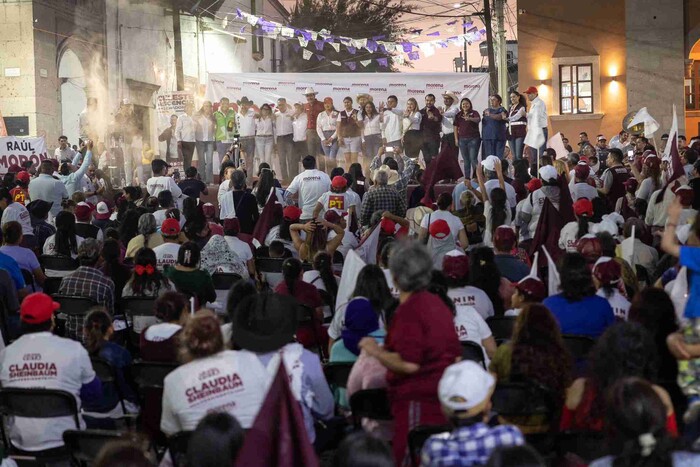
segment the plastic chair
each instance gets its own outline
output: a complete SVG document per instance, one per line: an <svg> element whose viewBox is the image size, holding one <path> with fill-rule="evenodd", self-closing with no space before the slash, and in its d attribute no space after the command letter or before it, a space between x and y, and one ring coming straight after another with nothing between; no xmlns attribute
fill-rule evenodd
<svg viewBox="0 0 700 467"><path fill-rule="evenodd" d="M20 460L31 460L44 463L66 460L70 457L64 447L38 451L24 451L13 446L10 441L5 430L6 422L5 417L21 417L43 419L49 419L59 417L72 417L75 422L76 431L80 429L80 422L77 401L73 394L66 391L40 388L1 388L0 393L0 414L3 418L0 428L5 446L9 449L10 457Z"/></svg>
<svg viewBox="0 0 700 467"><path fill-rule="evenodd" d="M348 379L353 366L355 362L329 362L323 368L326 379L331 387L346 388Z"/></svg>
<svg viewBox="0 0 700 467"><path fill-rule="evenodd" d="M562 336L564 344L568 349L575 360L586 360L596 341L588 336L570 335L566 334Z"/></svg>
<svg viewBox="0 0 700 467"><path fill-rule="evenodd" d="M217 272L212 275L212 280L215 290L229 290L233 285L233 284L242 279L241 275L234 273L229 273Z"/></svg>
<svg viewBox="0 0 700 467"><path fill-rule="evenodd" d="M383 389L372 389L362 390L355 393L350 397L350 404L354 425L356 429L361 429L361 418L369 418L377 420L392 420L393 416L391 412L391 408L388 397L387 390Z"/></svg>
<svg viewBox="0 0 700 467"><path fill-rule="evenodd" d="M118 383L116 372L116 370L110 363L103 359L98 357L91 357L91 362L93 369L103 385L103 390L107 387L113 387L116 393L124 415L127 425L131 426L131 418L127 412L124 400L124 396Z"/></svg>
<svg viewBox="0 0 700 467"><path fill-rule="evenodd" d="M511 339L516 319L515 317L489 317L486 322L491 330L493 337L498 341L506 341Z"/></svg>
<svg viewBox="0 0 700 467"><path fill-rule="evenodd" d="M189 440L192 433L191 431L182 431L168 438L168 450L174 467L179 467L186 466L186 460Z"/></svg>
<svg viewBox="0 0 700 467"><path fill-rule="evenodd" d="M49 270L57 272L56 276L63 276L72 271L76 270L79 266L78 260L69 256L57 255L40 255L38 259L41 266L44 271Z"/></svg>
<svg viewBox="0 0 700 467"><path fill-rule="evenodd" d="M130 341L132 348L138 349L140 336L142 330L149 325L157 322L154 310L156 299L152 297L123 297L121 301L122 307L129 330Z"/></svg>
<svg viewBox="0 0 700 467"><path fill-rule="evenodd" d="M31 271L25 269L21 269L21 272L25 282L26 286L31 287L31 292L36 292L36 289L34 277Z"/></svg>
<svg viewBox="0 0 700 467"><path fill-rule="evenodd" d="M63 438L66 449L73 460L74 464L86 467L92 464L106 443L125 438L125 433L117 431L89 429L91 430L68 430L63 433Z"/></svg>
<svg viewBox="0 0 700 467"><path fill-rule="evenodd" d="M483 350L480 344L472 341L460 341L462 349L462 359L465 360L473 361L482 365L483 368L486 369L485 359Z"/></svg>
<svg viewBox="0 0 700 467"><path fill-rule="evenodd" d="M256 269L261 272L270 273L282 273L282 263L284 262L284 258L278 258L260 257L255 259L256 265Z"/></svg>
<svg viewBox="0 0 700 467"><path fill-rule="evenodd" d="M60 308L59 312L67 316L69 321L73 318L77 325L76 329L72 329L66 324L65 337L82 342L83 338L83 326L84 320L90 309L98 305L97 303L90 298L77 296L71 296L55 294L51 297L60 304Z"/></svg>
<svg viewBox="0 0 700 467"><path fill-rule="evenodd" d="M152 438L157 440L161 444L165 443L164 435L160 432L160 421L162 410L162 397L164 381L165 377L178 366L174 363L134 361L131 368L132 378L137 387L137 391L141 404L141 423L143 428Z"/></svg>
<svg viewBox="0 0 700 467"><path fill-rule="evenodd" d="M417 462L420 458L421 451L423 446L429 437L435 434L450 432L452 428L448 425L439 425L435 426L425 425L420 425L411 430L408 435L408 443L411 456L415 466L418 467L419 464Z"/></svg>
<svg viewBox="0 0 700 467"><path fill-rule="evenodd" d="M510 382L497 384L491 399L493 411L504 417L528 417L538 415L544 416L550 419L554 415L555 409L555 402L550 390L537 382L531 381L525 381L521 382Z"/></svg>

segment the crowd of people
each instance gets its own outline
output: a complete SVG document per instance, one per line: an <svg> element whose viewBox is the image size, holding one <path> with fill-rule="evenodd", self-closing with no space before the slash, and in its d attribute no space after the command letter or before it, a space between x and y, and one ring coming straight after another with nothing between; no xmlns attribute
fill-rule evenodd
<svg viewBox="0 0 700 467"><path fill-rule="evenodd" d="M80 427L123 431L132 417L156 444L161 465L179 464L167 441L189 432L186 466L255 465L277 441L271 433L269 447L249 441L274 417L268 395L290 394L293 408L283 429L299 428L292 451L316 450L311 465L335 450L334 466L525 466L564 465L687 466L699 464L700 366L700 142L672 133L656 148L644 137L623 131L610 140L580 133L578 148L560 159L552 149L528 146L532 129L546 134L546 110L534 87L522 94L512 91L508 109L497 94L490 97L488 108L479 113L468 99L447 91L442 109L429 94L422 110L414 98L400 111L395 96L376 107L371 96L344 99L342 112L307 88L307 103L256 106L244 97L233 110L227 99L175 120L167 151L179 150L184 160L184 179L174 179L169 157L148 159L148 179L117 191L96 169L91 140L75 153L63 138L55 156L36 167L12 167L0 187L0 282L3 313L0 382L3 388L47 388L71 392L81 408ZM76 427L71 416L42 419L16 417L8 422L9 453L42 453L63 447L63 431ZM109 443L94 465L154 465L151 451L135 441ZM132 375L135 359L172 365L160 392L144 394ZM129 316L130 299L152 299L152 315ZM66 297L82 297L92 305L82 313L60 307ZM97 358L114 369L115 379L103 383L92 366ZM219 187L211 183L213 150L224 156ZM342 382L333 374L338 366L348 369ZM191 159L194 150L201 151L199 171ZM583 447L594 438L596 450ZM346 166L336 164L341 152Z"/></svg>

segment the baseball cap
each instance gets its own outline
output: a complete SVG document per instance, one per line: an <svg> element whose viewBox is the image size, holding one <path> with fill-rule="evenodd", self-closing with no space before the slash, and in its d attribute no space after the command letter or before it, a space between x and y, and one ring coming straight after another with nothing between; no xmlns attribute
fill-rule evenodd
<svg viewBox="0 0 700 467"><path fill-rule="evenodd" d="M661 163L660 159L658 158L656 154L650 153L644 159L644 160L643 164L648 167L652 168L652 167L656 168L660 167L660 163Z"/></svg>
<svg viewBox="0 0 700 467"><path fill-rule="evenodd" d="M482 163L482 165L486 170L495 171L496 163L501 161L498 157L494 155L489 155Z"/></svg>
<svg viewBox="0 0 700 467"><path fill-rule="evenodd" d="M605 136L601 134L600 134L598 135L597 136L597 141L605 141L607 140Z"/></svg>
<svg viewBox="0 0 700 467"><path fill-rule="evenodd" d="M28 183L30 180L30 175L27 171L23 170L19 172L18 172L15 177L17 181L19 181L23 183Z"/></svg>
<svg viewBox="0 0 700 467"><path fill-rule="evenodd" d="M442 405L453 411L465 411L467 416L476 415L484 411L495 388L495 378L474 361L462 361L451 365L446 368L438 384L438 396Z"/></svg>
<svg viewBox="0 0 700 467"><path fill-rule="evenodd" d="M332 179L331 184L332 188L341 189L346 187L347 185L347 180L342 176L336 176Z"/></svg>
<svg viewBox="0 0 700 467"><path fill-rule="evenodd" d="M632 188L636 189L638 185L636 178L632 177L629 178L623 182L623 186Z"/></svg>
<svg viewBox="0 0 700 467"><path fill-rule="evenodd" d="M28 294L22 302L20 310L20 320L29 324L40 324L50 320L54 312L60 308L59 303L55 302L49 295L39 292Z"/></svg>
<svg viewBox="0 0 700 467"><path fill-rule="evenodd" d="M215 206L211 203L205 203L202 207L202 211L205 217L210 218L215 216Z"/></svg>
<svg viewBox="0 0 700 467"><path fill-rule="evenodd" d="M88 221L90 217L92 210L92 206L85 202L81 202L77 204L77 205L74 211L75 216L77 221Z"/></svg>
<svg viewBox="0 0 700 467"><path fill-rule="evenodd" d="M679 199L682 205L688 205L692 204L694 196L694 191L690 186L686 185L682 185L676 189L675 194Z"/></svg>
<svg viewBox="0 0 700 467"><path fill-rule="evenodd" d="M445 277L458 280L464 278L468 275L470 263L469 262L469 257L463 251L455 249L445 254L442 264L442 271Z"/></svg>
<svg viewBox="0 0 700 467"><path fill-rule="evenodd" d="M285 220L290 221L296 221L301 218L302 210L296 206L288 206L283 209L283 216Z"/></svg>
<svg viewBox="0 0 700 467"><path fill-rule="evenodd" d="M438 219L430 224L429 231L430 235L438 239L443 239L447 237L450 233L450 229L448 223L442 219Z"/></svg>
<svg viewBox="0 0 700 467"><path fill-rule="evenodd" d="M542 280L533 276L526 276L517 283L515 287L519 292L527 297L531 301L541 302L543 300L547 297L547 292L544 284Z"/></svg>
<svg viewBox="0 0 700 467"><path fill-rule="evenodd" d="M514 229L507 225L502 225L497 227L494 233L493 242L494 245L499 251L503 251L512 249L516 242L516 235Z"/></svg>
<svg viewBox="0 0 700 467"><path fill-rule="evenodd" d="M526 183L526 187L528 191L528 192L532 193L536 191L542 187L542 181L538 178L533 178L528 182Z"/></svg>
<svg viewBox="0 0 700 467"><path fill-rule="evenodd" d="M534 86L530 86L524 91L522 92L525 94L529 94L538 93L538 91L536 87Z"/></svg>
<svg viewBox="0 0 700 467"><path fill-rule="evenodd" d="M386 218L382 218L380 222L380 226L381 232L387 235L392 235L395 233L396 229L396 224L393 220Z"/></svg>
<svg viewBox="0 0 700 467"><path fill-rule="evenodd" d="M234 217L235 218L228 218L224 220L223 229L224 227L224 232L235 232L236 234L240 232L240 221L239 219Z"/></svg>
<svg viewBox="0 0 700 467"><path fill-rule="evenodd" d="M540 168L538 172L539 176L542 180L545 180L558 179L558 174L554 166L548 165L540 167Z"/></svg>
<svg viewBox="0 0 700 467"><path fill-rule="evenodd" d="M180 225L178 220L174 218L167 218L162 222L161 229L161 234L168 236L177 236L180 232Z"/></svg>
<svg viewBox="0 0 700 467"><path fill-rule="evenodd" d="M575 177L578 179L582 179L583 180L587 179L590 174L590 169L588 165L584 162L583 164L579 163L574 168Z"/></svg>
<svg viewBox="0 0 700 467"><path fill-rule="evenodd" d="M616 284L620 282L622 272L620 264L611 257L601 257L594 263L592 274L600 283L605 285Z"/></svg>
<svg viewBox="0 0 700 467"><path fill-rule="evenodd" d="M110 209L106 202L102 201L97 204L95 218L99 220L104 220L108 219L111 215Z"/></svg>
<svg viewBox="0 0 700 467"><path fill-rule="evenodd" d="M592 217L593 215L593 206L591 201L586 198L579 198L573 205L574 213L578 216L587 215L585 216Z"/></svg>

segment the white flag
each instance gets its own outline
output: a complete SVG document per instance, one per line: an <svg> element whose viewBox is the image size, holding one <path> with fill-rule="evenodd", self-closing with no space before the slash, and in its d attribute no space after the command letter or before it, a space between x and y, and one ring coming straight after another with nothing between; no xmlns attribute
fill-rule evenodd
<svg viewBox="0 0 700 467"><path fill-rule="evenodd" d="M556 159L562 159L568 157L568 151L564 145L562 136L560 132L557 132L548 142L546 147L551 148L556 151Z"/></svg>
<svg viewBox="0 0 700 467"><path fill-rule="evenodd" d="M670 293L670 297L674 305L675 312L679 323L683 323L687 320L684 317L684 312L688 299L688 290L687 267L682 267L678 273L674 282Z"/></svg>
<svg viewBox="0 0 700 467"><path fill-rule="evenodd" d="M426 57L429 57L435 54L434 47L431 43L423 43L419 45L419 47Z"/></svg>
<svg viewBox="0 0 700 467"><path fill-rule="evenodd" d="M298 39L299 43L302 47L306 47L307 46L309 41L304 38L305 37L300 36Z"/></svg>
<svg viewBox="0 0 700 467"><path fill-rule="evenodd" d="M336 66L341 66L341 62L339 61L331 61L332 64Z"/></svg>
<svg viewBox="0 0 700 467"><path fill-rule="evenodd" d="M673 140L677 142L678 130L678 124L675 103L673 106L673 116L672 125L670 130L668 134L669 136L663 154L670 157Z"/></svg>
<svg viewBox="0 0 700 467"><path fill-rule="evenodd" d="M313 31L310 31L311 36L313 40L317 40L318 36L318 33Z"/></svg>
<svg viewBox="0 0 700 467"><path fill-rule="evenodd" d="M369 65L372 61L371 59L369 60L361 60L360 62L363 67L365 67Z"/></svg>
<svg viewBox="0 0 700 467"><path fill-rule="evenodd" d="M329 44L334 48L336 52L339 52L340 46L340 44L335 42L330 42Z"/></svg>
<svg viewBox="0 0 700 467"><path fill-rule="evenodd" d="M638 111L628 125L628 129L643 122L644 126L644 134L646 138L651 138L653 135L660 127L659 123L650 115L646 107L643 107Z"/></svg>
<svg viewBox="0 0 700 467"><path fill-rule="evenodd" d="M623 241L620 246L621 250L622 259L628 262L632 268L635 268L634 259L634 247L636 231L634 224L632 227L631 236Z"/></svg>
<svg viewBox="0 0 700 467"><path fill-rule="evenodd" d="M257 24L260 19L256 16L252 15L248 15L246 18L248 23L252 26L258 25Z"/></svg>
<svg viewBox="0 0 700 467"><path fill-rule="evenodd" d="M283 27L281 29L281 35L285 37L290 37L290 38L294 36L294 30L293 28Z"/></svg>
<svg viewBox="0 0 700 467"><path fill-rule="evenodd" d="M547 249L542 245L542 249L547 257L548 269L548 295L551 296L558 294L560 291L560 286L561 282L558 270L556 266Z"/></svg>
<svg viewBox="0 0 700 467"><path fill-rule="evenodd" d="M346 256L343 267L341 278L338 284L338 293L336 299L336 313L340 309L346 306L350 299L355 287L359 273L366 264L358 254L353 250L349 250Z"/></svg>
<svg viewBox="0 0 700 467"><path fill-rule="evenodd" d="M538 266L539 252L535 252L533 257L532 264L529 276L531 277L538 278Z"/></svg>
<svg viewBox="0 0 700 467"><path fill-rule="evenodd" d="M363 260L366 264L376 264L376 257L378 248L380 229L378 225L373 228L371 233L367 236L355 250L355 251Z"/></svg>
<svg viewBox="0 0 700 467"><path fill-rule="evenodd" d="M305 49L304 51L303 49L303 59L305 60L309 60L313 55L314 54L310 51Z"/></svg>

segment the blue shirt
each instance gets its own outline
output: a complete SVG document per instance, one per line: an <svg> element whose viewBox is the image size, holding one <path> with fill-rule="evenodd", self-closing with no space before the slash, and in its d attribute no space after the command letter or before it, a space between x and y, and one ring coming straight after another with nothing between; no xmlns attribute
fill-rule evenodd
<svg viewBox="0 0 700 467"><path fill-rule="evenodd" d="M684 317L689 318L696 318L700 317L700 248L696 247L680 247L680 265L688 268L689 290L688 298L684 313Z"/></svg>
<svg viewBox="0 0 700 467"><path fill-rule="evenodd" d="M580 335L595 338L599 337L605 330L609 326L615 322L614 312L606 299L595 295L586 297L580 301L574 302L568 300L561 294L557 294L544 300L543 304L548 307L559 323L562 334Z"/></svg>
<svg viewBox="0 0 700 467"><path fill-rule="evenodd" d="M424 444L421 454L421 467L446 467L481 466L486 464L493 450L499 447L521 446L525 444L524 437L517 427L510 425L502 425L491 427L484 423L477 423L471 426L459 427L450 432L431 436Z"/></svg>
<svg viewBox="0 0 700 467"><path fill-rule="evenodd" d="M482 118L482 139L502 140L506 140L507 133L506 130L506 120L496 120L490 117ZM507 113L506 109L502 107L496 108L488 108L490 115L500 114L503 112Z"/></svg>
<svg viewBox="0 0 700 467"><path fill-rule="evenodd" d="M24 279L17 261L8 255L0 252L0 269L6 270L12 278L16 289L19 290L25 288L26 285Z"/></svg>

